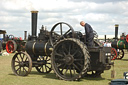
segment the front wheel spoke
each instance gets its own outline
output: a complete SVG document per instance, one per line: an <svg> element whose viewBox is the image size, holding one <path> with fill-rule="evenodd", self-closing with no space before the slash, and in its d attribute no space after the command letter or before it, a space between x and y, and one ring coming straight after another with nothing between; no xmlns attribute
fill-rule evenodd
<svg viewBox="0 0 128 85"><path fill-rule="evenodd" d="M21 73L21 68L20 66L19 73L20 75Z"/></svg>
<svg viewBox="0 0 128 85"><path fill-rule="evenodd" d="M46 63L49 64L51 65L51 63Z"/></svg>
<svg viewBox="0 0 128 85"><path fill-rule="evenodd" d="M25 63L28 59L26 56Z"/></svg>
<svg viewBox="0 0 128 85"><path fill-rule="evenodd" d="M27 71L24 66L23 69L27 74Z"/></svg>
<svg viewBox="0 0 128 85"><path fill-rule="evenodd" d="M15 65L15 67L20 66L19 64L17 65Z"/></svg>
<svg viewBox="0 0 128 85"><path fill-rule="evenodd" d="M23 68L23 72L24 74L24 70Z"/></svg>
<svg viewBox="0 0 128 85"><path fill-rule="evenodd" d="M20 66L16 71L16 73L19 69L20 71Z"/></svg>
<svg viewBox="0 0 128 85"><path fill-rule="evenodd" d="M21 63L19 61L15 61L17 63Z"/></svg>
<svg viewBox="0 0 128 85"><path fill-rule="evenodd" d="M16 57L19 62L20 62L19 58L17 57Z"/></svg>

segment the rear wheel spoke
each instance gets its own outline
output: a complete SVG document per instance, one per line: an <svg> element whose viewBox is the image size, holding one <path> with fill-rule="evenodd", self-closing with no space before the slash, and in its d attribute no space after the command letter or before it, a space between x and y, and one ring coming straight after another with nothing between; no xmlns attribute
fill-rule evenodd
<svg viewBox="0 0 128 85"><path fill-rule="evenodd" d="M63 66L61 71L63 74L63 71L66 66L66 64L64 64L64 66Z"/></svg>
<svg viewBox="0 0 128 85"><path fill-rule="evenodd" d="M66 70L64 74L65 76L68 70L69 66L66 68Z"/></svg>
<svg viewBox="0 0 128 85"><path fill-rule="evenodd" d="M79 67L73 63L73 66L79 71L81 71L81 69L79 69Z"/></svg>
<svg viewBox="0 0 128 85"><path fill-rule="evenodd" d="M70 66L70 74L71 78L73 75L72 74L72 70Z"/></svg>

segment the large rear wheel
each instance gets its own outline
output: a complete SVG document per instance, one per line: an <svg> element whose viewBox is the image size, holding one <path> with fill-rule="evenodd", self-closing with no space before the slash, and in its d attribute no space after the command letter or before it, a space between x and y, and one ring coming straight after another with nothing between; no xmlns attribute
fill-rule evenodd
<svg viewBox="0 0 128 85"><path fill-rule="evenodd" d="M64 39L60 41L54 46L54 50L53 50L51 59L52 63L52 66L55 73L60 79L71 81L74 80L79 80L82 76L83 75L88 71L90 62L90 58L89 53L84 43L77 39L69 38L65 39Z"/></svg>

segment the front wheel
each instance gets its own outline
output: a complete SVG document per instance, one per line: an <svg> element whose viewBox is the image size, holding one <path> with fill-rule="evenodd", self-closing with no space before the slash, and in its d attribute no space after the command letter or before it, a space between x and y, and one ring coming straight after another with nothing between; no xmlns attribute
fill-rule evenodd
<svg viewBox="0 0 128 85"><path fill-rule="evenodd" d="M19 52L17 53L13 56L11 64L12 70L13 71L15 75L20 76L26 76L31 72L32 66L32 61L30 56L25 52Z"/></svg>
<svg viewBox="0 0 128 85"><path fill-rule="evenodd" d="M115 48L111 48L111 60L115 60L117 57L117 52Z"/></svg>
<svg viewBox="0 0 128 85"><path fill-rule="evenodd" d="M122 59L124 57L124 53L123 49L117 49L118 54L117 59Z"/></svg>
<svg viewBox="0 0 128 85"><path fill-rule="evenodd" d="M17 47L17 45L15 41L13 40L9 40L6 44L6 51L9 53L14 53L16 51Z"/></svg>

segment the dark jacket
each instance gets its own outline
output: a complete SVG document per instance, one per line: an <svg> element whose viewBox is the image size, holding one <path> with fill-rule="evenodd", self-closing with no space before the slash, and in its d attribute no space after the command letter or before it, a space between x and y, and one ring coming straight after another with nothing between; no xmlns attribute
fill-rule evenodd
<svg viewBox="0 0 128 85"><path fill-rule="evenodd" d="M86 37L85 36L86 40L85 38L86 42L86 45L90 47L94 46L93 45L94 34L93 31L92 27L87 23L86 23L84 27L85 27L85 31Z"/></svg>
<svg viewBox="0 0 128 85"><path fill-rule="evenodd" d="M89 38L94 38L93 30L91 26L87 23L86 23L84 27L85 28L86 40L91 39Z"/></svg>

